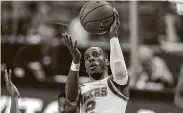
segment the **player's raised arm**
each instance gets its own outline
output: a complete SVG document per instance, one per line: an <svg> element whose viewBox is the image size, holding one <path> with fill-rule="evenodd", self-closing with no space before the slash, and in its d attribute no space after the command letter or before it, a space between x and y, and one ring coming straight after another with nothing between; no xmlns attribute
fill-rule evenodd
<svg viewBox="0 0 183 113"><path fill-rule="evenodd" d="M113 77L113 81L120 85L124 85L126 84L128 80L128 76L125 62L123 55L122 50L120 46L119 39L118 41L118 36L117 32L120 25L119 15L116 9L114 7L113 11L114 11L115 20L110 29L110 33L109 31L110 37L110 65Z"/></svg>
<svg viewBox="0 0 183 113"><path fill-rule="evenodd" d="M8 91L11 96L11 104L10 113L20 113L18 105L18 99L20 96L19 92L13 83L12 84L11 77L11 70L8 70L10 71L5 70L5 74L4 79L5 77L6 86Z"/></svg>
<svg viewBox="0 0 183 113"><path fill-rule="evenodd" d="M72 56L72 62L71 66L67 79L65 87L66 98L71 104L75 104L76 101L79 93L79 72L80 66L81 54L79 50L77 48L77 41L75 41L74 45L72 42L71 36L66 33L62 34L64 38L65 44L67 47Z"/></svg>

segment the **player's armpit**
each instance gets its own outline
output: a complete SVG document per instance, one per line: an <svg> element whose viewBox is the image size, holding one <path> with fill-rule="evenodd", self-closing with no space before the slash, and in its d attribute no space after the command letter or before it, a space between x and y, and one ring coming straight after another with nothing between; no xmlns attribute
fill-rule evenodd
<svg viewBox="0 0 183 113"><path fill-rule="evenodd" d="M126 101L130 100L129 99L129 78L127 84L125 85L120 85L113 81L113 77L111 75L110 78L108 78L107 82L108 86L113 93L117 96L121 98Z"/></svg>

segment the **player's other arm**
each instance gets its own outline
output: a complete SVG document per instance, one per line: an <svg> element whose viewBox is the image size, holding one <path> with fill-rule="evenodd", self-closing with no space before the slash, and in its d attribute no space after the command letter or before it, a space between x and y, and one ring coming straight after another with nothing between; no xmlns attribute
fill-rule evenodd
<svg viewBox="0 0 183 113"><path fill-rule="evenodd" d="M11 71L10 69L8 73L6 69L5 71L5 74L4 79L5 77L6 86L8 91L11 96L11 104L10 113L20 113L18 103L18 99L20 96L19 92L13 83L12 84L11 77Z"/></svg>
<svg viewBox="0 0 183 113"><path fill-rule="evenodd" d="M114 22L110 29L110 65L113 77L113 81L120 85L126 85L128 81L128 76L125 62L120 44L118 38L117 30L118 30L120 24L119 15L115 8L114 9L115 20Z"/></svg>
<svg viewBox="0 0 183 113"><path fill-rule="evenodd" d="M12 97L11 95L11 106L10 113L20 113L18 103L18 99L19 97L18 96Z"/></svg>
<svg viewBox="0 0 183 113"><path fill-rule="evenodd" d="M67 79L65 87L66 99L72 104L76 104L77 98L78 98L79 90L79 72L80 66L81 54L77 48L76 45L77 45L77 41L75 41L74 45L72 42L71 36L66 33L64 34L63 35L63 39L64 37L65 44L67 47L72 56L73 57L71 66Z"/></svg>
<svg viewBox="0 0 183 113"><path fill-rule="evenodd" d="M177 84L175 93L174 100L175 105L181 108L183 108L183 62L182 64L179 77L178 82Z"/></svg>

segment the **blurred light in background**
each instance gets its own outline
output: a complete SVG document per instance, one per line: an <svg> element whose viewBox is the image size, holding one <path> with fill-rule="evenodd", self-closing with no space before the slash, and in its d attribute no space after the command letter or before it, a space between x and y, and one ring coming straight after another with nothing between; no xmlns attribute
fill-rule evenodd
<svg viewBox="0 0 183 113"><path fill-rule="evenodd" d="M23 68L20 68L18 67L14 69L14 72L17 77L21 78L25 76L25 72Z"/></svg>
<svg viewBox="0 0 183 113"><path fill-rule="evenodd" d="M69 27L68 28L69 32L72 37L73 41L77 40L78 41L78 45L81 46L86 46L87 45L89 40L88 39L88 34L84 29L80 23L80 19L77 17L78 18L74 18L70 23Z"/></svg>
<svg viewBox="0 0 183 113"><path fill-rule="evenodd" d="M179 15L183 15L183 3L176 3L177 13Z"/></svg>

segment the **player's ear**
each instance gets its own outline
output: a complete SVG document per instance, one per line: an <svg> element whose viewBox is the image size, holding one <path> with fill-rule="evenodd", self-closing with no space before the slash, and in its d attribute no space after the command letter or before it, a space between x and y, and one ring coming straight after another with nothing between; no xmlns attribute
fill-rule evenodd
<svg viewBox="0 0 183 113"><path fill-rule="evenodd" d="M111 65L110 64L109 60L107 58L105 61L107 66Z"/></svg>

